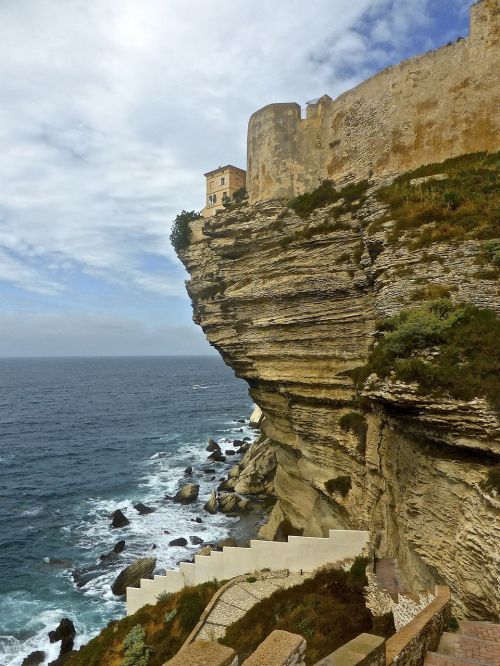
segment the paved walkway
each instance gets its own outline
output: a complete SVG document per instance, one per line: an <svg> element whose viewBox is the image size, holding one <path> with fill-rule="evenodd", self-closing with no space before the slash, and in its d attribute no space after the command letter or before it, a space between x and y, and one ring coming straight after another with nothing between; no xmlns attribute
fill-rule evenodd
<svg viewBox="0 0 500 666"><path fill-rule="evenodd" d="M459 632L455 633L444 632L436 652L427 652L424 664L428 666L498 666L500 662L500 627L497 623L485 622L461 621Z"/></svg>
<svg viewBox="0 0 500 666"><path fill-rule="evenodd" d="M242 617L256 604L263 599L268 597L277 590L292 587L300 584L313 574L304 574L290 573L286 570L281 571L265 572L234 578L216 600L198 630L190 636L190 641L202 639L215 641L225 635L226 628L234 623ZM256 578L255 582L248 581Z"/></svg>

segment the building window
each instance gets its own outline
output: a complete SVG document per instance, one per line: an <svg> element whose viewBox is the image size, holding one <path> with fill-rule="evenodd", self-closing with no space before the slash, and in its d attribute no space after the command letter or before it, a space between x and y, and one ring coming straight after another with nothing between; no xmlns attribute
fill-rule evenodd
<svg viewBox="0 0 500 666"><path fill-rule="evenodd" d="M208 196L208 201L209 205L211 205L216 204L217 200L217 196L216 194L212 194Z"/></svg>
<svg viewBox="0 0 500 666"><path fill-rule="evenodd" d="M225 177L221 177L220 181L220 185L223 186L225 185Z"/></svg>

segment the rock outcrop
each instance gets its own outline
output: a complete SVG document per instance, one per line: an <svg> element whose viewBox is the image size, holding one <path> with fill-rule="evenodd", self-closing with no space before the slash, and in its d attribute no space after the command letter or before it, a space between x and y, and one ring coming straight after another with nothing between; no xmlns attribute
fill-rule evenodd
<svg viewBox="0 0 500 666"><path fill-rule="evenodd" d="M123 570L118 576L112 585L111 589L113 593L118 596L125 595L127 587L138 587L142 578L151 578L156 565L156 558L142 558L137 560Z"/></svg>
<svg viewBox="0 0 500 666"><path fill-rule="evenodd" d="M401 382L369 382L358 392L349 373L366 362L377 328L377 320L397 313L412 300L420 283L449 284L455 300L500 310L500 299L495 281L478 278L476 260L481 247L480 241L436 242L431 249L412 249L403 242L386 242L386 231L392 227L385 207L375 199L372 186L363 205L332 220L333 205L316 210L307 221L300 218L279 198L233 208L192 224L190 246L179 253L191 276L188 286L196 322L200 323L210 343L219 351L227 364L249 383L251 396L263 411L263 451L273 451L261 468L236 476L235 492L267 488L267 471L276 460L277 466L273 484L278 500L264 533L268 539L279 533L325 536L329 528L370 529L378 554L396 557L416 591L444 581L452 588L458 615L481 619L493 616L497 600L498 542L494 532L499 506L498 498L483 489L489 461L500 454L498 418L483 399L462 402L440 396L425 396ZM367 234L367 225L379 219L380 231Z"/></svg>

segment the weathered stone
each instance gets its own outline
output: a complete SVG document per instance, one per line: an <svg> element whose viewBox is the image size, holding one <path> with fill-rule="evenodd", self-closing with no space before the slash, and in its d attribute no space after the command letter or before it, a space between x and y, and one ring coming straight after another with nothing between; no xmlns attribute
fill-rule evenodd
<svg viewBox="0 0 500 666"><path fill-rule="evenodd" d="M263 417L262 411L260 407L256 406L251 416L249 421L250 427L255 428L255 429L260 427Z"/></svg>
<svg viewBox="0 0 500 666"><path fill-rule="evenodd" d="M212 452L207 458L213 462L225 462L226 459L224 455L223 455L219 452Z"/></svg>
<svg viewBox="0 0 500 666"><path fill-rule="evenodd" d="M151 578L156 565L156 558L142 558L137 560L123 570L115 580L111 587L113 594L120 596L126 594L126 587L139 587L141 578Z"/></svg>
<svg viewBox="0 0 500 666"><path fill-rule="evenodd" d="M134 507L139 514L142 515L147 515L152 513L155 512L155 509L144 504L140 502L139 503L134 505Z"/></svg>
<svg viewBox="0 0 500 666"><path fill-rule="evenodd" d="M179 489L174 498L174 501L183 504L187 504L192 502L198 498L199 492L199 484L186 484Z"/></svg>
<svg viewBox="0 0 500 666"><path fill-rule="evenodd" d="M203 539L195 535L188 537L190 538L190 542L194 545L199 545L203 543Z"/></svg>
<svg viewBox="0 0 500 666"><path fill-rule="evenodd" d="M169 546L172 546L183 547L187 546L187 541L184 537L180 537L172 540L169 542Z"/></svg>
<svg viewBox="0 0 500 666"><path fill-rule="evenodd" d="M218 502L219 510L223 513L229 513L233 512L238 509L240 498L237 494L233 493L220 493L218 498Z"/></svg>
<svg viewBox="0 0 500 666"><path fill-rule="evenodd" d="M44 651L34 651L24 658L22 662L21 666L38 666L44 663L46 655Z"/></svg>
<svg viewBox="0 0 500 666"><path fill-rule="evenodd" d="M221 449L219 444L213 439L209 437L208 444L206 450L210 452L220 452Z"/></svg>
<svg viewBox="0 0 500 666"><path fill-rule="evenodd" d="M130 524L130 522L120 509L118 509L113 512L112 517L112 521L110 527L113 528L119 528L124 527Z"/></svg>
<svg viewBox="0 0 500 666"><path fill-rule="evenodd" d="M208 513L215 514L217 511L218 506L217 499L217 495L215 490L212 490L211 494L207 502L205 503L204 508Z"/></svg>

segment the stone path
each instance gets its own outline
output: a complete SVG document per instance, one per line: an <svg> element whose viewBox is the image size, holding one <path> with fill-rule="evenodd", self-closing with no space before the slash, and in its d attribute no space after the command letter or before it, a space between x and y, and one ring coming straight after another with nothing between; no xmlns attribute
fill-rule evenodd
<svg viewBox="0 0 500 666"><path fill-rule="evenodd" d="M408 592L408 588L405 580L399 569L397 562L394 558L382 558L375 561L375 575L382 588L386 590L391 596Z"/></svg>
<svg viewBox="0 0 500 666"><path fill-rule="evenodd" d="M313 574L306 574L290 573L286 570L281 571L265 572L237 577L226 589L217 600L207 616L203 624L195 635L191 636L191 640L197 640L202 639L215 641L225 635L226 628L242 617L256 604L263 599L268 597L277 590L297 586ZM248 581L256 578L255 582Z"/></svg>
<svg viewBox="0 0 500 666"><path fill-rule="evenodd" d="M461 621L458 633L444 632L436 652L427 652L424 666L498 666L500 662L500 625L490 622Z"/></svg>

